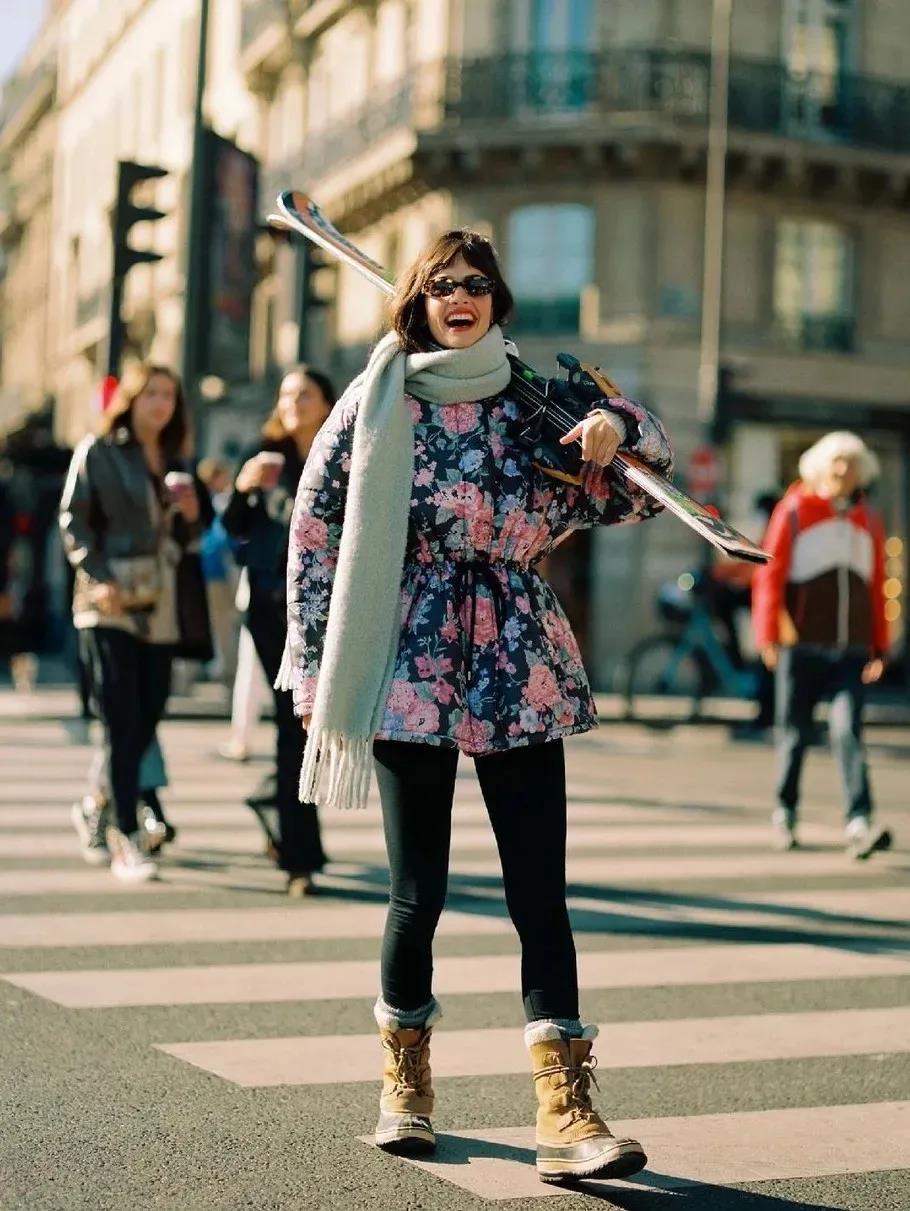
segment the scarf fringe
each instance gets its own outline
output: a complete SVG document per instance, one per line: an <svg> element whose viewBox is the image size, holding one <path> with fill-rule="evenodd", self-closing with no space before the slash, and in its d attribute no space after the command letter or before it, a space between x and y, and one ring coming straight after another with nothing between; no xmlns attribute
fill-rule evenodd
<svg viewBox="0 0 910 1211"><path fill-rule="evenodd" d="M280 667L273 688L279 691L293 691L293 659L290 644L290 637L288 636L285 642Z"/></svg>
<svg viewBox="0 0 910 1211"><path fill-rule="evenodd" d="M301 802L315 803L319 807L333 806L343 810L362 809L366 807L372 766L372 740L368 738L351 739L340 732L320 728L309 732L299 781L299 797Z"/></svg>

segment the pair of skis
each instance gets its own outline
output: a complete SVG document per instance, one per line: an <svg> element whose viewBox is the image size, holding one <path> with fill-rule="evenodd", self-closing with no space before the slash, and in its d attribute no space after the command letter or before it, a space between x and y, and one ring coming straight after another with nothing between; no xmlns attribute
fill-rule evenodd
<svg viewBox="0 0 910 1211"><path fill-rule="evenodd" d="M615 456L610 469L654 498L708 542L729 557L760 564L766 563L771 557L758 546L632 454L620 450ZM283 191L277 199L278 214L268 216L270 225L282 230L297 233L354 268L376 287L389 296L394 292L394 285L386 270L368 257L336 229L307 195L296 191ZM595 367L584 366L584 370L603 386L605 395L618 394L610 380ZM546 398L541 396L540 407L546 408ZM524 366L535 379L541 379Z"/></svg>

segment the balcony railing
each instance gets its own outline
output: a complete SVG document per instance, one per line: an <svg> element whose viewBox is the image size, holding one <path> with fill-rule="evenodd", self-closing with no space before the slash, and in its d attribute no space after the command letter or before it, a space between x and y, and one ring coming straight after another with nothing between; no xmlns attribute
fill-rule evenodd
<svg viewBox="0 0 910 1211"><path fill-rule="evenodd" d="M509 330L517 334L529 335L543 333L550 335L578 335L580 318L580 299L577 294L573 296L556 297L551 299L529 298L516 298L514 316Z"/></svg>
<svg viewBox="0 0 910 1211"><path fill-rule="evenodd" d="M273 25L288 26L289 14L287 0L244 0L241 16L241 49L244 50L254 43L263 31Z"/></svg>
<svg viewBox="0 0 910 1211"><path fill-rule="evenodd" d="M710 62L707 52L632 48L624 50L524 53L473 59L450 58L410 72L407 80L369 97L359 109L327 130L310 135L300 155L280 170L311 181L363 152L384 135L398 128L441 134L468 126L532 125L539 137L542 123L559 127L589 128L593 136L644 123L704 127L707 121ZM729 120L731 130L782 136L818 144L830 143L895 152L910 152L910 84L865 76L794 75L780 62L738 58L730 63Z"/></svg>

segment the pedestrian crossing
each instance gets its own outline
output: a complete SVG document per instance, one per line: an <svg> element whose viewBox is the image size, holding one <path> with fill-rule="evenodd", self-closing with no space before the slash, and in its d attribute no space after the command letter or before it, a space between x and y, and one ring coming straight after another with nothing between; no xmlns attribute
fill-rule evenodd
<svg viewBox="0 0 910 1211"><path fill-rule="evenodd" d="M264 1113L293 1114L302 1138L320 1135L327 1113L335 1125L322 1144L364 1189L395 1191L399 1199L468 1207L503 1200L586 1196L539 1183L533 1167L533 1099L521 1031L518 947L502 901L494 843L469 762L460 770L453 831L450 896L438 933L435 985L446 1015L432 1039L440 1146L432 1158L404 1162L375 1152L368 1140L382 1060L371 1022L387 879L378 809L326 817L325 844L334 861L323 877L324 898L294 905L282 897L282 878L261 856L262 838L238 804L263 767L237 769L210 756L220 735L210 724L172 724L163 729L174 788L165 794L179 835L156 883L129 890L81 861L67 822L69 802L81 792L88 750L67 747L52 723L0 723L0 745L10 776L0 788L0 995L26 998L30 1017L75 1038L102 1036L114 1051L126 1037L132 1062L150 1066L165 1106L231 1093L232 1130L239 1139L257 1140ZM570 749L570 907L578 941L580 988L603 1030L596 1046L604 1100L616 1125L645 1142L650 1168L623 1186L663 1196L708 1185L762 1189L765 1183L876 1174L908 1167L910 1039L910 853L901 848L859 864L845 858L826 770L809 779L803 851L773 854L757 787L767 780L767 751L702 744L692 760L705 766L702 788L674 805L665 774L684 758L669 739L654 740L632 729L628 749L580 737ZM882 759L883 807L906 838L910 823L898 790L906 771ZM41 744L53 746L54 762L42 770ZM659 794L648 796L650 778L662 780Z"/></svg>

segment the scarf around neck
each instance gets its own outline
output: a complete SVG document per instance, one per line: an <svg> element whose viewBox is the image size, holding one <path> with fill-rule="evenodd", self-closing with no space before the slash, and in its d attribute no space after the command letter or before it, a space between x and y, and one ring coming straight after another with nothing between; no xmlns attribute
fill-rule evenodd
<svg viewBox="0 0 910 1211"><path fill-rule="evenodd" d="M369 785L374 734L380 729L397 655L401 625L400 589L407 538L414 463L414 423L405 399L406 392L430 403L442 405L480 400L502 393L512 376L501 329L494 325L482 339L466 349L444 349L405 355L394 332L377 344L363 373L351 383L340 404L360 400L354 426L349 484L316 696L300 778L300 801L346 808L365 807Z"/></svg>

